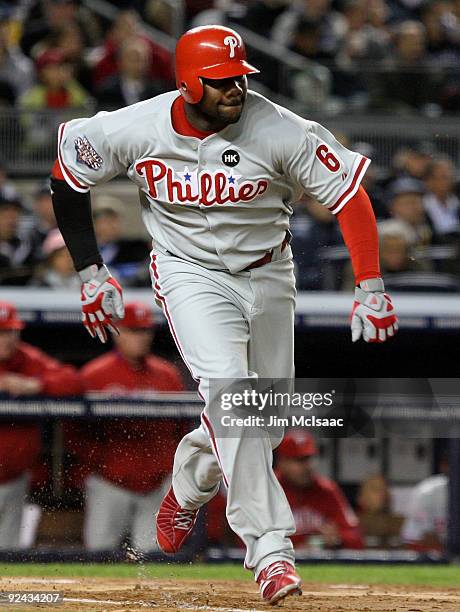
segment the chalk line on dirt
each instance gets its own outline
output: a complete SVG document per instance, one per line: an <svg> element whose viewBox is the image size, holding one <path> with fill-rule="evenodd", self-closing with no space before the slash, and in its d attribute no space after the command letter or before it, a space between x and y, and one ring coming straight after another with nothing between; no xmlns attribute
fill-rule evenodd
<svg viewBox="0 0 460 612"><path fill-rule="evenodd" d="M164 607L165 603L158 604L153 602L139 601L126 601L104 600L85 598L70 598L64 597L62 601L70 603L83 603L103 605L124 606L137 605L141 607L148 607L153 608L160 607ZM253 608L247 609L249 608L219 607L204 605L198 605L175 602L181 608L189 610L193 612L255 612L267 612Z"/></svg>

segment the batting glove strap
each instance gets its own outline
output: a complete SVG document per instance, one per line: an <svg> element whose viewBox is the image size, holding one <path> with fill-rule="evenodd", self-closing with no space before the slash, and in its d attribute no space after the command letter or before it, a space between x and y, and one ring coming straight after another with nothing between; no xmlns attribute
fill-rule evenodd
<svg viewBox="0 0 460 612"><path fill-rule="evenodd" d="M79 272L81 278L83 282L81 288L82 321L89 334L94 338L97 336L104 344L107 339L107 329L113 333L119 333L117 328L112 321L124 318L124 310L122 294L122 289L116 279L111 276L109 271L106 266L99 267L96 265L92 265Z"/></svg>
<svg viewBox="0 0 460 612"><path fill-rule="evenodd" d="M355 290L355 300L352 312L351 319L352 341L355 342L362 336L366 342L375 343L383 342L394 335L398 329L398 322L392 301L389 295L384 292L384 285L381 278L364 280Z"/></svg>

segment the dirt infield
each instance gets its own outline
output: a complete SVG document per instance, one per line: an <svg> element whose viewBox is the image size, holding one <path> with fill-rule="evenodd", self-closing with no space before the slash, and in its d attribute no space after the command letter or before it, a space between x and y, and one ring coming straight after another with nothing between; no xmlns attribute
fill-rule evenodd
<svg viewBox="0 0 460 612"><path fill-rule="evenodd" d="M0 611L16 612L37 609L44 609L53 612L136 612L144 610L154 610L158 612L266 612L273 609L260 601L254 582L222 581L210 582L194 580L138 580L105 579L91 578L78 579L0 578L0 591L42 591L63 593L63 603L53 605L47 604L30 606L0 605ZM431 589L427 587L401 587L329 585L305 584L302 597L289 597L281 607L288 612L460 612L460 589Z"/></svg>

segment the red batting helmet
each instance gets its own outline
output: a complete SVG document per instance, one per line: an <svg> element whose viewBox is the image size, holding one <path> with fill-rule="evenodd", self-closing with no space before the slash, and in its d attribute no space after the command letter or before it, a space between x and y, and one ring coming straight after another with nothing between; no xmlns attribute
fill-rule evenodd
<svg viewBox="0 0 460 612"><path fill-rule="evenodd" d="M186 32L179 40L176 47L176 84L181 94L188 103L195 104L199 102L203 95L203 85L200 77L212 79L222 79L260 72L246 61L246 53L244 44L240 35L235 31L226 27L213 25L194 28Z"/></svg>

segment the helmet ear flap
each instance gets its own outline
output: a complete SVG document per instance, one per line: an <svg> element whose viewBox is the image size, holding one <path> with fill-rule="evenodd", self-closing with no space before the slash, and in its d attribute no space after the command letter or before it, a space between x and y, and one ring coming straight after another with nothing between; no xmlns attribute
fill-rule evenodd
<svg viewBox="0 0 460 612"><path fill-rule="evenodd" d="M203 96L203 83L201 77L194 77L187 81L181 81L180 84L179 90L185 101L191 104L195 104L199 103Z"/></svg>

